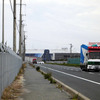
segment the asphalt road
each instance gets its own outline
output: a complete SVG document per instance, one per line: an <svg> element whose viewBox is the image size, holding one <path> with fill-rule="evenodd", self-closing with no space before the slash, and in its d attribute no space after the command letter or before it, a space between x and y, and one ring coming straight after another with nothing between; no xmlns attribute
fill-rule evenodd
<svg viewBox="0 0 100 100"><path fill-rule="evenodd" d="M59 65L43 64L38 64L35 66L40 66L41 69L46 72L52 72L52 76L59 80L65 84L69 86L79 92L86 96L92 100L100 100L100 72L87 72L81 71L81 69L80 68L72 67L63 66Z"/></svg>

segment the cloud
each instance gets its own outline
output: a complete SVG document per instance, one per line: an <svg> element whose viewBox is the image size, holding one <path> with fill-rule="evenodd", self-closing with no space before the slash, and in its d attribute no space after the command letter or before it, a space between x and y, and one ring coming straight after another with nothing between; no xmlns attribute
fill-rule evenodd
<svg viewBox="0 0 100 100"><path fill-rule="evenodd" d="M54 3L62 5L73 5L86 6L90 6L99 5L100 1L100 0L26 0L26 3L31 4L35 4L39 3L44 4L50 3Z"/></svg>
<svg viewBox="0 0 100 100"><path fill-rule="evenodd" d="M99 35L100 29L100 10L99 3L100 5L100 0L23 0L24 5L26 3L26 21L25 21L27 25L26 28L27 33L26 34L28 37L26 41L27 43L27 48L46 48L44 47L53 48L60 47L66 44L72 43L75 46L73 47L79 48L81 44L86 43L88 44L89 41L99 41L100 33ZM5 24L6 22L6 27L5 34L9 36L11 33L12 34L12 20L11 23L6 19L8 19L7 16L12 19L9 2L9 0L4 1L8 3L6 3L7 8L5 9L6 15L5 20L6 18ZM7 38L8 41L11 46L12 46L12 44L9 39L10 38ZM19 18L19 12L16 13L18 14L17 21ZM20 0L18 0L17 3L18 5ZM2 3L0 0L0 4L2 5ZM23 10L23 15L25 11ZM33 43L34 39L36 41ZM19 8L19 6L16 7ZM16 10L19 11L19 9ZM2 17L1 15L0 19ZM11 35L11 39L12 37L12 35ZM23 7L24 10L24 6ZM0 10L1 12L1 8ZM9 8L9 12L8 10ZM0 36L1 38L1 34Z"/></svg>

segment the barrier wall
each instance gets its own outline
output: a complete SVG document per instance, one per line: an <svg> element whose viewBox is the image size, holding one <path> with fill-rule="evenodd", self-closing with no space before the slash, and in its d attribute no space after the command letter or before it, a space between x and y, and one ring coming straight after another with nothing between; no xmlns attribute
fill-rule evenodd
<svg viewBox="0 0 100 100"><path fill-rule="evenodd" d="M80 64L80 58L68 58L68 64Z"/></svg>
<svg viewBox="0 0 100 100"><path fill-rule="evenodd" d="M6 87L10 85L14 80L18 73L20 68L21 68L22 64L22 60L21 57L20 57L13 52L14 51L9 50L7 50L11 52L10 53L8 52L0 52L0 98L2 94L2 93Z"/></svg>

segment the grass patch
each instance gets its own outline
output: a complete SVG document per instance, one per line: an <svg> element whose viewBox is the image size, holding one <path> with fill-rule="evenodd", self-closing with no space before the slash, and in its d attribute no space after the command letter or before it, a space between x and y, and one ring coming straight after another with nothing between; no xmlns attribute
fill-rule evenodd
<svg viewBox="0 0 100 100"><path fill-rule="evenodd" d="M46 80L47 78L49 82L50 81L51 84L56 84L56 82L52 77L52 73L46 73L45 75L44 73L44 77Z"/></svg>
<svg viewBox="0 0 100 100"><path fill-rule="evenodd" d="M48 74L44 74L44 78L47 79L51 78L52 74L50 73L46 73Z"/></svg>
<svg viewBox="0 0 100 100"><path fill-rule="evenodd" d="M39 65L38 67L37 65L36 70L41 73L44 77L46 80L47 78L49 82L50 81L51 84L56 84L56 82L52 77L52 73L51 72L47 73L46 73L42 71L41 72Z"/></svg>
<svg viewBox="0 0 100 100"><path fill-rule="evenodd" d="M79 100L77 99L71 99L74 100Z"/></svg>
<svg viewBox="0 0 100 100"><path fill-rule="evenodd" d="M56 84L56 81L52 78L51 77L47 80L49 80L51 84Z"/></svg>
<svg viewBox="0 0 100 100"><path fill-rule="evenodd" d="M57 84L57 88L60 88L58 89L62 88L62 86L60 83L58 86Z"/></svg>
<svg viewBox="0 0 100 100"><path fill-rule="evenodd" d="M74 95L76 96L73 96L72 100L78 100L78 95Z"/></svg>
<svg viewBox="0 0 100 100"><path fill-rule="evenodd" d="M60 84L58 84L56 88L60 89L62 92L62 85Z"/></svg>
<svg viewBox="0 0 100 100"><path fill-rule="evenodd" d="M18 78L23 74L24 74L25 69L26 67L26 63L22 64L22 66L19 71L19 72L15 78L14 82L16 79L20 79Z"/></svg>

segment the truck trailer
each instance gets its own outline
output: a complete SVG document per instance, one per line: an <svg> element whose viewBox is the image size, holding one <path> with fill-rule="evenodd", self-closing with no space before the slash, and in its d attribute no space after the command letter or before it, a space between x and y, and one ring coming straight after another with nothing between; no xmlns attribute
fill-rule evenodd
<svg viewBox="0 0 100 100"><path fill-rule="evenodd" d="M80 67L82 70L89 71L91 70L96 71L100 71L100 46L94 45L89 46L82 44L81 47L80 60Z"/></svg>

